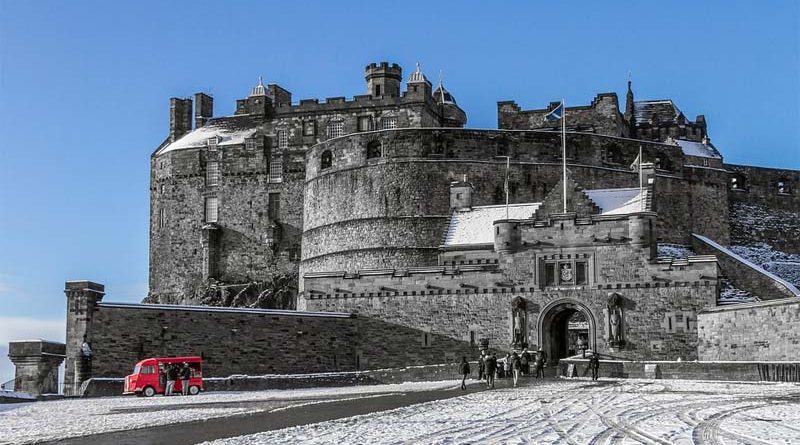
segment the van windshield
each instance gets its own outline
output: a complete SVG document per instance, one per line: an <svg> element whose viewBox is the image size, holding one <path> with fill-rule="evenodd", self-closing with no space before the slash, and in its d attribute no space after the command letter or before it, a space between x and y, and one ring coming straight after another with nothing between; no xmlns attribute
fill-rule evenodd
<svg viewBox="0 0 800 445"><path fill-rule="evenodd" d="M135 365L133 372L133 374L138 374L140 373L141 365L137 365L139 364Z"/></svg>

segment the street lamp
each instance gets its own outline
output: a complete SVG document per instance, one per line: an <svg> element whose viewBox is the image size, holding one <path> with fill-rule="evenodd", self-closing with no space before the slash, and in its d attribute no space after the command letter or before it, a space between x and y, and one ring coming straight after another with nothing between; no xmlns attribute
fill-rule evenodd
<svg viewBox="0 0 800 445"><path fill-rule="evenodd" d="M494 156L494 158L501 159L505 159L506 161L505 187L506 201L506 220L510 219L509 218L509 178L510 160L510 156L501 156L497 155L499 156Z"/></svg>

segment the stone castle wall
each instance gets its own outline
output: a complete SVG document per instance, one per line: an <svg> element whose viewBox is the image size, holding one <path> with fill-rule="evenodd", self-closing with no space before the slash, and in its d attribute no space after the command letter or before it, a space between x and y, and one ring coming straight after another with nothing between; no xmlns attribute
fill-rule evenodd
<svg viewBox="0 0 800 445"><path fill-rule="evenodd" d="M698 333L699 339L698 352L700 360L716 361L733 360L760 361L796 361L800 355L800 302L795 298L765 302L742 304L715 308L704 311L698 317Z"/></svg>
<svg viewBox="0 0 800 445"><path fill-rule="evenodd" d="M618 99L616 93L606 93L597 95L589 106L567 107L567 119L566 124L568 128L580 131L595 132L602 135L619 136L628 136L628 129L623 117L619 110ZM561 121L548 122L544 118L558 103L551 104L551 108L538 110L523 110L513 101L498 102L498 128L517 130L545 129L560 130Z"/></svg>

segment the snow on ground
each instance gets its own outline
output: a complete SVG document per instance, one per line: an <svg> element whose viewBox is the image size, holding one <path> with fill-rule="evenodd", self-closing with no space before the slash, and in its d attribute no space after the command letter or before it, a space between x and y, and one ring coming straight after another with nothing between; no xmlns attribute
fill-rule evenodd
<svg viewBox="0 0 800 445"><path fill-rule="evenodd" d="M800 287L800 254L791 254L776 250L766 244L762 243L748 246L740 245L728 247L730 250L755 264L793 284Z"/></svg>
<svg viewBox="0 0 800 445"><path fill-rule="evenodd" d="M687 258L690 256L695 255L689 246L676 244L662 243L658 243L657 246L657 257Z"/></svg>
<svg viewBox="0 0 800 445"><path fill-rule="evenodd" d="M607 443L684 444L707 443L744 444L781 444L800 443L800 385L771 383L744 383L667 380L619 380L605 379L595 382L584 380L532 381L520 388L498 389L366 415L209 442L208 445L231 445L289 443L318 444L380 444L419 443L432 444L493 443L538 443L602 444Z"/></svg>
<svg viewBox="0 0 800 445"><path fill-rule="evenodd" d="M726 305L744 303L750 303L760 301L760 299L756 296L747 291L737 288L726 278L722 278L721 280L720 294L717 303L719 305Z"/></svg>
<svg viewBox="0 0 800 445"><path fill-rule="evenodd" d="M448 389L459 386L461 381L439 381L329 388L319 388L241 392L220 392L202 393L196 396L184 396L141 398L133 396L86 399L66 399L25 404L3 405L0 409L0 444L22 444L122 430L239 415L285 408L293 405L315 403L325 400L373 396L377 394Z"/></svg>

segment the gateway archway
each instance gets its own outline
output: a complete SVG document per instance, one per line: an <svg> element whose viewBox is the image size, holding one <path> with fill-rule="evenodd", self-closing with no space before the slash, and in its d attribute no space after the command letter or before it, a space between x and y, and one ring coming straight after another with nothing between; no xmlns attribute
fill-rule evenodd
<svg viewBox="0 0 800 445"><path fill-rule="evenodd" d="M539 322L539 332L541 349L547 354L549 364L555 364L561 359L580 352L576 345L578 338L582 338L586 343L589 350L596 350L596 331L594 318L590 310L580 302L572 300L559 300L548 305L542 312Z"/></svg>

